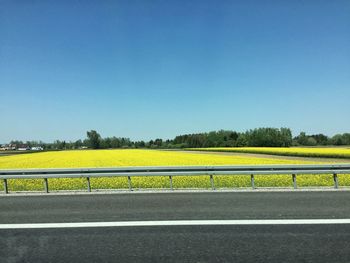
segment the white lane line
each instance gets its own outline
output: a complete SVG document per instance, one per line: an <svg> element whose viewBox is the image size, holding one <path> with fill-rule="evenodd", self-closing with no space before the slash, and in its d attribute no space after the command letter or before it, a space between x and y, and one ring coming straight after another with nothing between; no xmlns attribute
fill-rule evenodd
<svg viewBox="0 0 350 263"><path fill-rule="evenodd" d="M160 221L127 221L105 222L85 222L63 223L37 223L15 224L0 224L0 229L29 229L52 228L80 228L103 227L129 227L152 226L196 226L219 225L303 225L336 224L350 224L350 219L276 219L274 220L182 220Z"/></svg>

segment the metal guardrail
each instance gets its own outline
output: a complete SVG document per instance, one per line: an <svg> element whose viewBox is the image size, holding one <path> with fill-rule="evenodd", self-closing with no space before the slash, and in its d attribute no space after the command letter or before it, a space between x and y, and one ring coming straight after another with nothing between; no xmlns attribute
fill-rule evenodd
<svg viewBox="0 0 350 263"><path fill-rule="evenodd" d="M180 166L158 167L129 167L107 168L86 168L64 169L34 169L12 170L0 170L0 177L3 181L4 187L4 192L8 194L8 179L43 179L45 192L49 193L49 188L48 179L55 178L86 178L87 185L87 189L90 193L91 189L90 178L99 177L128 177L128 182L129 190L132 190L131 177L138 176L169 176L170 185L170 189L173 190L173 185L172 180L173 176L209 176L211 184L211 188L215 190L214 180L213 176L228 175L250 175L251 179L251 185L254 190L254 175L272 175L291 174L294 188L298 188L296 179L298 174L332 174L334 179L334 188L339 188L338 178L337 174L350 174L350 164L336 164L334 165L275 165L253 166Z"/></svg>

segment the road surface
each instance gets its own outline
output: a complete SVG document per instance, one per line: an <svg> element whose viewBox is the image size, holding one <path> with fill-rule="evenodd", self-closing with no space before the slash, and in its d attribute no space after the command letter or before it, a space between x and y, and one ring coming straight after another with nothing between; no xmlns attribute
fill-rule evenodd
<svg viewBox="0 0 350 263"><path fill-rule="evenodd" d="M0 196L0 262L350 262L350 220L346 223L337 224L339 219L350 219L350 191L332 192L245 192L165 193L144 193L73 195ZM152 222L147 226L138 226L133 223L129 226L118 226L126 222ZM309 220L309 224L299 223L288 223L293 219ZM164 225L156 225L163 221L171 222ZM20 228L21 224L29 224L27 228ZM87 228L84 223L96 224ZM236 223L224 225L228 220ZM195 222L210 222L201 225ZM249 222L245 226L239 222ZM266 225L256 224L266 221ZM111 223L117 226L106 226ZM9 226L13 228L4 229Z"/></svg>

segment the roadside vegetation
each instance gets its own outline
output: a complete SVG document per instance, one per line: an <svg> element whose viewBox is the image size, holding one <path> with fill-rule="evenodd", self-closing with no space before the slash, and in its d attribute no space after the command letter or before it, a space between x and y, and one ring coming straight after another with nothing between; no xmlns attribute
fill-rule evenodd
<svg viewBox="0 0 350 263"><path fill-rule="evenodd" d="M174 151L145 150L135 149L126 149L124 150L112 150L66 151L44 152L32 154L5 156L0 158L0 169L54 168L104 167L133 166L166 166L189 165L240 165L285 164L307 164L316 162L295 160L239 156L230 156L226 155L193 153ZM179 176L173 178L173 184L174 188L210 188L210 182L209 177L191 176ZM256 187L292 187L291 176L287 175L271 176L262 175L256 177L255 183ZM250 176L215 176L214 180L217 188L227 188L250 187ZM169 188L169 181L168 177L132 177L132 184L134 188ZM128 189L127 177L122 178L91 178L91 184L92 188L101 189ZM86 189L86 181L83 179L49 179L50 190L73 190ZM333 181L332 175L321 175L317 176L309 175L298 176L298 186L333 186ZM8 180L10 191L20 191L43 190L43 180L37 180L29 179L27 180ZM350 186L350 175L339 175L339 181L341 186ZM3 190L1 183L0 190Z"/></svg>
<svg viewBox="0 0 350 263"><path fill-rule="evenodd" d="M30 141L24 142L20 140L13 140L6 145L16 148L19 146L30 148L35 147L41 147L45 150L57 150L80 149L90 148L91 149L108 149L131 148L171 149L192 148L225 147L279 147L302 146L333 146L350 145L350 133L337 134L331 137L321 134L306 135L305 131L294 137L292 135L292 131L288 128L268 128L259 128L248 130L244 132L239 132L232 130L223 130L199 133L179 135L172 139L163 140L159 138L146 141L134 141L125 137L102 137L96 130L87 131L85 139L81 139L74 141L57 140L51 143L47 143L40 141ZM7 146L4 145L3 150Z"/></svg>
<svg viewBox="0 0 350 263"><path fill-rule="evenodd" d="M211 148L189 148L186 150L197 151L201 151L224 152L249 153L263 154L276 155L288 156L311 157L338 158L343 158L350 159L350 148L323 147L325 148L309 148L295 147L291 148L281 147L277 148L273 147L213 147Z"/></svg>

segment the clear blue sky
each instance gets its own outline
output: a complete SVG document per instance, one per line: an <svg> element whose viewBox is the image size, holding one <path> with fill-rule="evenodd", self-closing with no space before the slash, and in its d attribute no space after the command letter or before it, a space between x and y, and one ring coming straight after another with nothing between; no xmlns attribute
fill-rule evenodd
<svg viewBox="0 0 350 263"><path fill-rule="evenodd" d="M256 127L290 127L295 135L301 131L330 134L350 132L350 1L295 0L285 1L211 1L201 0L147 1L32 1L0 0L0 142L6 142L12 139L52 141L56 139L74 140L85 137L87 130L96 129L103 136L124 136L132 139L171 138L179 134L224 129L244 130Z"/></svg>

